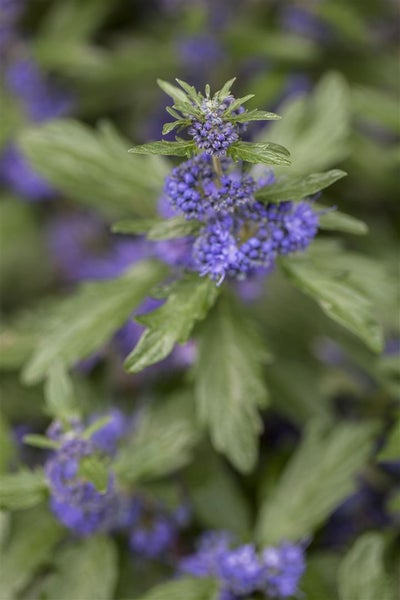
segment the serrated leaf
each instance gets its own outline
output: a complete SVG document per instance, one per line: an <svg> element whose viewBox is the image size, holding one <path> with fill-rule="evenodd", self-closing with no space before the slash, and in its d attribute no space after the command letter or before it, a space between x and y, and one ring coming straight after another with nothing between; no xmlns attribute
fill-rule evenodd
<svg viewBox="0 0 400 600"><path fill-rule="evenodd" d="M170 168L163 159L154 157L130 156L127 152L129 145L110 124L102 126L96 131L74 120L65 119L52 121L23 131L20 136L21 146L32 166L64 194L85 205L102 211L108 217L136 215L143 217L150 217L156 214L156 204L164 184L164 179Z"/></svg>
<svg viewBox="0 0 400 600"><path fill-rule="evenodd" d="M257 458L258 448L258 436L262 429L262 423L257 408L266 406L268 395L263 378L263 366L268 356L253 324L234 302L232 298L225 298L216 307L206 320L199 334L198 358L194 371L196 402L200 420L207 426L215 449L225 454L237 469L243 472L249 472L253 467Z"/></svg>
<svg viewBox="0 0 400 600"><path fill-rule="evenodd" d="M15 473L0 475L0 509L11 510L18 510L28 508L37 505L45 499L47 494L47 487L44 476L42 471L34 471L22 470Z"/></svg>
<svg viewBox="0 0 400 600"><path fill-rule="evenodd" d="M281 259L280 263L284 272L295 286L308 295L315 299L325 314L363 340L372 351L381 352L383 341L382 329L374 317L372 305L366 294L353 283L344 271L332 272L332 265L325 269L323 264L317 264L303 257L294 257L290 259Z"/></svg>
<svg viewBox="0 0 400 600"><path fill-rule="evenodd" d="M20 591L27 585L34 574L44 565L50 563L53 556L55 546L65 534L65 531L52 516L47 507L43 508L24 511L13 516L12 537L1 552L1 566L2 576L0 580L0 597L6 600L15 600Z"/></svg>
<svg viewBox="0 0 400 600"><path fill-rule="evenodd" d="M368 226L362 221L345 213L336 210L332 211L328 210L327 212L319 216L319 228L326 230L330 230L339 231L356 235L364 235L368 233ZM314 208L323 210L323 207L318 206L314 206Z"/></svg>
<svg viewBox="0 0 400 600"><path fill-rule="evenodd" d="M186 156L190 157L195 152L195 145L193 141L185 141L181 140L176 142L160 141L147 143L130 148L128 152L136 154L150 154L174 156Z"/></svg>
<svg viewBox="0 0 400 600"><path fill-rule="evenodd" d="M237 115L230 115L229 121L233 122L246 122L264 120L278 120L282 117L274 113L256 109L249 111L245 111L244 113Z"/></svg>
<svg viewBox="0 0 400 600"><path fill-rule="evenodd" d="M349 142L350 126L349 91L345 80L341 74L333 72L324 75L318 83L311 95L290 99L281 107L279 111L283 119L272 124L260 134L258 141L262 142L267 136L286 147L291 149L292 172L305 173L320 171L335 165L341 160L347 156L350 150Z"/></svg>
<svg viewBox="0 0 400 600"><path fill-rule="evenodd" d="M69 600L73 599L98 600L110 600L113 596L117 578L117 552L113 540L108 537L98 535L76 542L72 542L62 547L55 557L56 572L48 578L42 590L42 596L44 600Z"/></svg>
<svg viewBox="0 0 400 600"><path fill-rule="evenodd" d="M287 156L289 156L289 151L282 146L269 142L261 143L241 142L236 142L229 147L228 154L234 161L242 160L247 162L259 164L261 163L265 164L284 165L289 166L291 163Z"/></svg>
<svg viewBox="0 0 400 600"><path fill-rule="evenodd" d="M198 106L201 106L199 95L194 87L195 86L192 86L186 82L177 78L176 80L178 83L184 90L189 98L195 102Z"/></svg>
<svg viewBox="0 0 400 600"><path fill-rule="evenodd" d="M385 547L384 538L378 533L366 533L358 539L345 556L339 568L338 579L338 588L340 600L375 600L378 598L381 600L395 600L395 592L394 581L391 581L389 575L386 571L384 564L384 555Z"/></svg>
<svg viewBox="0 0 400 600"><path fill-rule="evenodd" d="M142 415L139 423L130 442L121 449L115 462L113 468L120 480L129 484L139 481L154 479L172 473L186 465L191 459L193 446L197 443L199 436L199 429L193 416L193 403L191 397L184 393L163 401L163 404L148 408Z"/></svg>
<svg viewBox="0 0 400 600"><path fill-rule="evenodd" d="M60 362L56 362L50 369L47 376L45 387L46 408L51 418L69 421L71 418L79 416L80 412L75 396L72 382L68 375L64 365Z"/></svg>
<svg viewBox="0 0 400 600"><path fill-rule="evenodd" d="M151 227L148 233L148 238L152 240L165 240L183 237L195 234L201 225L198 221L192 220L186 220L184 217L178 216L167 219L164 219L157 222Z"/></svg>
<svg viewBox="0 0 400 600"><path fill-rule="evenodd" d="M312 195L328 187L346 175L344 171L336 169L323 173L316 173L306 176L288 175L281 181L267 185L259 189L255 195L257 199L266 202L279 202L289 200L299 200Z"/></svg>
<svg viewBox="0 0 400 600"><path fill-rule="evenodd" d="M182 577L183 578L158 585L137 600L217 600L219 596L219 585L217 580L201 578Z"/></svg>
<svg viewBox="0 0 400 600"><path fill-rule="evenodd" d="M190 122L189 120L179 119L178 120L174 122L166 123L163 125L162 132L163 135L166 135L178 127L183 127L189 124Z"/></svg>
<svg viewBox="0 0 400 600"><path fill-rule="evenodd" d="M371 451L373 441L377 427L373 424L341 424L330 428L316 421L310 423L303 440L290 461L273 492L263 500L255 533L260 543L266 545L275 544L282 540L290 540L297 541L313 532L345 497L353 490L355 483L355 476L362 467Z"/></svg>
<svg viewBox="0 0 400 600"><path fill-rule="evenodd" d="M229 112L233 111L238 108L243 104L247 102L254 97L254 94L249 94L245 96L240 98L235 99L229 106L225 114L229 114Z"/></svg>
<svg viewBox="0 0 400 600"><path fill-rule="evenodd" d="M127 319L131 313L144 299L153 287L163 279L166 273L166 266L154 261L145 261L136 265L124 275L113 280L95 282L84 284L75 295L61 303L52 325L41 341L23 373L24 380L28 383L34 383L44 378L55 362L60 361L67 366L72 366L79 360L87 357L102 346L110 337Z"/></svg>
<svg viewBox="0 0 400 600"><path fill-rule="evenodd" d="M168 82L161 79L157 79L157 82L160 88L176 102L188 102L186 94L180 89L176 86Z"/></svg>
<svg viewBox="0 0 400 600"><path fill-rule="evenodd" d="M147 327L135 348L125 361L125 368L130 372L138 372L151 365L167 357L173 349L176 343L186 343L197 320L203 319L217 298L218 290L214 282L207 278L201 278L195 274L185 278L177 283L173 288L165 304L154 311L139 318L139 322Z"/></svg>
<svg viewBox="0 0 400 600"><path fill-rule="evenodd" d="M235 81L236 81L236 77L234 77L226 82L218 93L218 96L220 100L224 100L228 95L230 95L231 88Z"/></svg>

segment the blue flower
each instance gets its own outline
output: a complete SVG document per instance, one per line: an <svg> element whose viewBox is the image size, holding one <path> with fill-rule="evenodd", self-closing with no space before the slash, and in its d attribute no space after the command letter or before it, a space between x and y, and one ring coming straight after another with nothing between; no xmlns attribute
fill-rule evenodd
<svg viewBox="0 0 400 600"><path fill-rule="evenodd" d="M226 156L227 150L231 145L239 139L240 128L225 117L224 113L233 101L233 97L229 97L221 102L214 99L206 98L202 101L201 109L201 115L192 118L192 122L188 132L193 138L198 148L210 155L218 157L222 157Z"/></svg>
<svg viewBox="0 0 400 600"><path fill-rule="evenodd" d="M211 181L214 175L210 158L203 154L195 157L183 163L179 166L173 169L171 175L167 177L164 191L170 202L173 208L183 213L187 219L199 219L204 218L209 208L209 203L203 192L203 186L207 183Z"/></svg>
<svg viewBox="0 0 400 600"><path fill-rule="evenodd" d="M223 531L211 531L206 533L199 539L195 553L180 560L178 567L179 572L197 577L217 576L218 572L218 564L220 557L224 555L229 549L232 538L230 533Z"/></svg>
<svg viewBox="0 0 400 600"><path fill-rule="evenodd" d="M80 473L80 464L82 459L96 454L96 450L92 441L78 437L73 431L63 437L60 447L45 464L45 471L51 494L50 505L54 513L63 524L77 533L85 536L100 530L108 529L111 525L113 518L116 499L113 474L109 473L106 490L101 492L97 490L94 484L83 477Z"/></svg>
<svg viewBox="0 0 400 600"><path fill-rule="evenodd" d="M128 427L128 422L124 414L118 408L113 408L104 416L109 417L109 421L93 433L90 438L96 447L103 452L110 455L114 455L117 449L118 441L127 433ZM99 417L94 416L89 422L95 422Z"/></svg>
<svg viewBox="0 0 400 600"><path fill-rule="evenodd" d="M218 573L224 588L235 594L242 595L250 594L259 588L261 581L263 570L253 544L248 544L238 547L237 549L224 552L218 559Z"/></svg>
<svg viewBox="0 0 400 600"><path fill-rule="evenodd" d="M301 546L283 542L280 546L267 548L262 553L263 578L262 589L272 598L286 598L295 595L298 590L298 586L305 569L305 565L304 552Z"/></svg>
<svg viewBox="0 0 400 600"><path fill-rule="evenodd" d="M159 515L154 517L150 523L136 526L132 531L129 538L129 542L131 550L146 558L154 559L159 557L165 553L171 546L176 539L177 529L173 521L162 515Z"/></svg>

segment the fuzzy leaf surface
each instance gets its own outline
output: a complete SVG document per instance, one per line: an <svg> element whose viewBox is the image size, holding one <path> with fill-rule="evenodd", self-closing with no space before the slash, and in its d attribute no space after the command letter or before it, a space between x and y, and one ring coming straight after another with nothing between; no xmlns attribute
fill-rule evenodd
<svg viewBox="0 0 400 600"><path fill-rule="evenodd" d="M37 505L45 499L47 495L47 485L42 471L34 471L22 470L15 473L5 474L0 477L0 509L13 510L19 510L31 507Z"/></svg>
<svg viewBox="0 0 400 600"><path fill-rule="evenodd" d="M305 176L287 176L281 181L263 187L256 192L255 196L257 200L268 202L279 202L289 200L300 200L316 193L328 187L340 179L346 176L346 172L336 169L323 173L316 173Z"/></svg>
<svg viewBox="0 0 400 600"><path fill-rule="evenodd" d="M252 163L290 166L291 162L287 157L289 156L289 151L284 147L271 142L257 143L238 141L231 145L228 150L228 155L235 161L241 160Z"/></svg>
<svg viewBox="0 0 400 600"><path fill-rule="evenodd" d="M50 562L53 555L55 546L65 534L64 530L49 512L48 508L42 508L21 512L14 516L11 532L12 537L1 550L1 566L2 576L0 582L0 597L6 600L15 600L20 592L28 583L41 566Z"/></svg>
<svg viewBox="0 0 400 600"><path fill-rule="evenodd" d="M191 398L183 394L164 401L162 405L149 408L142 416L131 440L120 452L113 468L121 480L130 484L139 481L153 479L172 473L179 469L190 461L193 447L197 443L199 436L199 428L193 416L194 409Z"/></svg>
<svg viewBox="0 0 400 600"><path fill-rule="evenodd" d="M354 489L356 475L365 463L371 450L376 428L375 424L341 424L331 429L317 421L310 424L302 442L291 459L276 487L262 502L256 532L260 544L272 545L282 540L298 541L304 536L310 535L327 517L339 503L343 499Z"/></svg>
<svg viewBox="0 0 400 600"><path fill-rule="evenodd" d="M232 298L224 298L206 320L199 334L198 359L194 371L197 408L200 420L207 426L215 449L225 454L237 469L245 473L252 469L257 458L258 448L258 436L262 428L262 424L258 409L267 405L268 394L263 377L263 368L268 356L253 324L242 312Z"/></svg>
<svg viewBox="0 0 400 600"><path fill-rule="evenodd" d="M219 594L217 581L212 579L184 577L177 580L158 585L143 596L137 600L217 600Z"/></svg>
<svg viewBox="0 0 400 600"><path fill-rule="evenodd" d="M124 140L110 124L103 124L97 131L71 119L57 120L25 130L20 137L21 146L31 165L60 191L85 205L102 211L107 217L136 215L144 218L156 215L156 203L164 185L164 179L170 168L163 159L154 157L130 156L127 152L129 142Z"/></svg>
<svg viewBox="0 0 400 600"><path fill-rule="evenodd" d="M172 351L176 343L182 344L187 341L196 322L203 319L214 303L218 294L218 289L210 279L192 275L181 280L174 286L165 304L154 311L138 318L139 322L147 327L134 350L126 359L125 366L129 372L138 372L151 365L167 357Z"/></svg>
<svg viewBox="0 0 400 600"><path fill-rule="evenodd" d="M117 576L117 553L112 538L97 535L77 542L71 542L60 549L55 558L56 572L46 580L42 593L46 600L57 598L57 600L84 599L108 600L112 599Z"/></svg>
<svg viewBox="0 0 400 600"><path fill-rule="evenodd" d="M352 280L351 267L351 256L349 256L349 263L347 269L350 273L343 269L334 270L334 262L324 264L324 260L316 261L311 261L309 257L300 257L286 258L280 261L284 272L292 283L302 291L316 300L324 313L357 336L374 352L380 352L382 348L382 328L375 318L372 304L365 291ZM325 257L329 261L329 254Z"/></svg>
<svg viewBox="0 0 400 600"><path fill-rule="evenodd" d="M319 216L319 225L320 229L338 231L355 235L364 235L368 233L368 226L362 221L350 215L335 210L333 211L329 211ZM316 209L323 208L315 206Z"/></svg>
<svg viewBox="0 0 400 600"><path fill-rule="evenodd" d="M375 600L378 598L381 600L395 600L394 582L391 581L384 565L384 552L385 548L384 539L379 533L366 533L357 539L342 561L338 574L338 588L340 600Z"/></svg>
<svg viewBox="0 0 400 600"><path fill-rule="evenodd" d="M127 319L131 313L145 298L152 288L162 280L166 273L166 266L154 261L145 261L136 265L121 277L115 279L84 284L75 295L62 302L51 327L35 351L24 372L24 378L27 383L35 383L44 378L55 362L60 361L67 366L71 366L100 348Z"/></svg>
<svg viewBox="0 0 400 600"><path fill-rule="evenodd" d="M137 154L149 154L173 156L187 156L189 157L194 153L195 145L193 141L178 141L174 142L162 141L158 141L136 146L128 150L130 153Z"/></svg>

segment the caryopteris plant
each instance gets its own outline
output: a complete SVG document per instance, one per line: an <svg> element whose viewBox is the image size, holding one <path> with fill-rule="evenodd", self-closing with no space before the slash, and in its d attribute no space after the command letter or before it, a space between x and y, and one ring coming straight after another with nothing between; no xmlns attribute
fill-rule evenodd
<svg viewBox="0 0 400 600"><path fill-rule="evenodd" d="M370 276L376 266L354 252L346 251L332 232L366 234L365 224L322 201L319 193L346 175L338 169L316 172L291 166L290 148L264 140L265 131L249 142L256 121L278 121L278 114L243 107L252 95L235 99L231 91L234 78L214 94L207 85L203 94L179 79L179 87L160 80L159 85L174 101L167 111L174 120L164 125L163 135L174 133L176 141L159 141L133 147L127 156L124 140L107 124L95 135L74 121L59 121L24 135L21 144L35 166L71 195L92 206L97 193L102 213L119 217L112 231L128 236L109 261L86 264L74 247L76 261L63 263L72 281L82 281L84 272L99 280L86 283L64 301L50 301L43 311L18 323L9 338L9 365L23 365L24 384L46 383L44 411L52 420L44 435L30 433L23 441L48 452L35 470L19 469L2 477L1 506L7 510L29 509L45 533L36 563L31 557L26 579L6 581L4 589L16 599L57 547L54 569L37 584L40 599L69 598L66 572L77 573L74 585L82 598L127 598L123 575L118 574L117 553L127 545L148 576L151 589L141 598L151 600L229 600L289 598L301 593L306 550L319 526L353 490L354 478L367 461L379 428L374 421L337 422L324 407L306 397L318 392L302 378L302 369L315 364L293 324L297 319L312 326L319 318L332 334L365 343L369 355L382 349L382 332L374 314ZM134 382L135 410L128 415L118 409L92 410L86 389L76 372L101 361L112 338L124 351L124 368ZM270 403L304 427L302 436L287 465L283 452L276 461L259 462L259 441L268 424L265 410ZM344 590L349 586L348 567L362 555L377 556L375 584L384 576L381 541L372 537L361 540L342 565ZM248 494L253 478L239 486L239 475L261 475L257 512L252 518ZM204 530L192 548L181 531L191 524L192 512ZM7 558L15 573L20 550L12 547ZM161 371L171 376L163 387L154 382ZM298 290L317 302L321 310L314 315L312 305ZM294 386L297 403L285 402ZM80 561L97 576L86 578ZM68 153L69 161L58 160L57 151ZM150 155L179 157L174 163ZM285 295L286 316L280 314L280 302ZM146 565L159 560L160 572ZM35 547L35 530L26 544ZM76 176L67 172L76 160ZM46 501L51 511L36 506ZM77 167L86 160L87 173ZM311 562L304 581L313 574ZM307 367L297 358L306 354Z"/></svg>

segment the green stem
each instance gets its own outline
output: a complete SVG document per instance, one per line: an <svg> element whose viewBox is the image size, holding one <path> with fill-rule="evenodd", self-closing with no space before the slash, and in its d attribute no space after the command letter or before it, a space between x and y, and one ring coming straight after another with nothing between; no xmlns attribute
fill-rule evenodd
<svg viewBox="0 0 400 600"><path fill-rule="evenodd" d="M220 160L218 157L214 156L212 156L212 162L214 170L217 175L219 183L223 174Z"/></svg>

